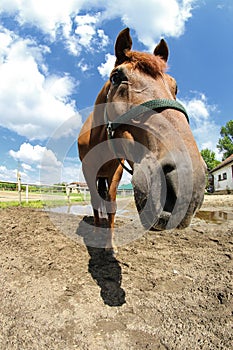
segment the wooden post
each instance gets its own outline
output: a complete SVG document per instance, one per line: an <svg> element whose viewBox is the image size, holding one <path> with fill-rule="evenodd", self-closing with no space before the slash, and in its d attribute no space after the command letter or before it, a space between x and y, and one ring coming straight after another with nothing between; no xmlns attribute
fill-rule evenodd
<svg viewBox="0 0 233 350"><path fill-rule="evenodd" d="M68 203L70 203L70 195L71 189L68 184L66 187L66 192Z"/></svg>
<svg viewBox="0 0 233 350"><path fill-rule="evenodd" d="M84 188L84 200L85 202L87 197L86 194L86 188Z"/></svg>
<svg viewBox="0 0 233 350"><path fill-rule="evenodd" d="M18 168L17 175L18 190L19 205L21 206L21 201L22 203L21 196L21 176Z"/></svg>
<svg viewBox="0 0 233 350"><path fill-rule="evenodd" d="M28 203L29 197L29 186L27 183L26 188L26 203Z"/></svg>

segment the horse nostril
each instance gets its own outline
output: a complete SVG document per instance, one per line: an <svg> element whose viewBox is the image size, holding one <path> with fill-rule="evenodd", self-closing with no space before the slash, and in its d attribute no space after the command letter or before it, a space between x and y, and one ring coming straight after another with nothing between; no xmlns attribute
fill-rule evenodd
<svg viewBox="0 0 233 350"><path fill-rule="evenodd" d="M164 207L164 211L170 212L170 214L173 210L175 206L177 198L177 191L176 187L177 181L177 174L176 167L172 164L165 164L167 165L163 166L163 170L165 178L166 184L166 198Z"/></svg>
<svg viewBox="0 0 233 350"><path fill-rule="evenodd" d="M175 165L171 164L165 164L167 165L163 166L163 170L165 177L166 175L167 174L175 170Z"/></svg>

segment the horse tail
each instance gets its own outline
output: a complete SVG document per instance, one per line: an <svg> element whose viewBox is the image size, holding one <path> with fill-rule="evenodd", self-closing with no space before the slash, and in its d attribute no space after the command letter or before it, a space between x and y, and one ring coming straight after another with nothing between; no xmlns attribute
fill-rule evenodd
<svg viewBox="0 0 233 350"><path fill-rule="evenodd" d="M107 188L106 179L101 177L99 179L98 177L98 182L97 189L98 193L102 199L106 200L107 198Z"/></svg>

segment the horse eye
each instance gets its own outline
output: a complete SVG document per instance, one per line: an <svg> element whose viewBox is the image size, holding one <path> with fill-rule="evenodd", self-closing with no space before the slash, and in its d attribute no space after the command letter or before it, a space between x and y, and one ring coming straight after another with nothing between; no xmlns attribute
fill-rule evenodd
<svg viewBox="0 0 233 350"><path fill-rule="evenodd" d="M111 83L115 86L120 84L122 80L122 79L119 73L118 74L117 72L113 74L110 78Z"/></svg>

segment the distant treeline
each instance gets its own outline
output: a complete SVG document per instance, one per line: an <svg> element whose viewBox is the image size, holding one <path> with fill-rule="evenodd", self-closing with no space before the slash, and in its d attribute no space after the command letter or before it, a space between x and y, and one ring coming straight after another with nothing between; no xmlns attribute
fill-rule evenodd
<svg viewBox="0 0 233 350"><path fill-rule="evenodd" d="M0 190L17 190L17 183L16 183L0 182Z"/></svg>
<svg viewBox="0 0 233 350"><path fill-rule="evenodd" d="M66 193L65 184L56 184L51 186L41 185L29 185L28 188L29 192L46 192L44 193L51 192L61 192ZM0 190L18 191L18 184L16 183L6 182L0 181ZM22 191L26 191L26 185L21 185L21 189Z"/></svg>

